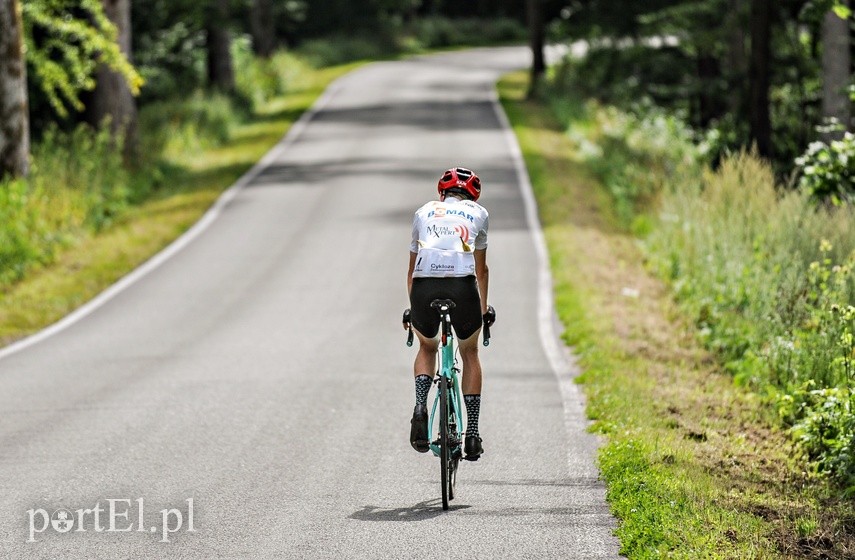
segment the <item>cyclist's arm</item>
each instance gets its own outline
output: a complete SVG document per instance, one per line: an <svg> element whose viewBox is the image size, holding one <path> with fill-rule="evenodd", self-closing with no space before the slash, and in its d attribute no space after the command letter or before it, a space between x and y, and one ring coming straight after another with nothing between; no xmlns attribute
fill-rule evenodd
<svg viewBox="0 0 855 560"><path fill-rule="evenodd" d="M483 316L487 311L488 300L487 298L488 292L489 272L486 260L486 248L484 249L477 249L474 251L475 263L475 270L481 303L481 312Z"/></svg>

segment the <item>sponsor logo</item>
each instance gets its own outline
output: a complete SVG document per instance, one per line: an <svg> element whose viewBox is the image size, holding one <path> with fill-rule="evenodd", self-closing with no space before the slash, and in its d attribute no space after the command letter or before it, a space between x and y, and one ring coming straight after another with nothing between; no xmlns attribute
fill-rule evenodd
<svg viewBox="0 0 855 560"><path fill-rule="evenodd" d="M428 219L435 216L439 218L447 216L458 216L467 220L474 223L475 217L464 210L452 209L445 209L440 208L430 211L427 215Z"/></svg>
<svg viewBox="0 0 855 560"><path fill-rule="evenodd" d="M466 242L469 238L469 231L467 227L463 225L459 225L454 227L455 232L456 232L462 241Z"/></svg>
<svg viewBox="0 0 855 560"><path fill-rule="evenodd" d="M460 238L462 241L466 242L469 237L469 229L463 225L452 226L440 225L431 225L426 228L428 236L432 236L437 238L454 237Z"/></svg>
<svg viewBox="0 0 855 560"><path fill-rule="evenodd" d="M454 265L446 264L431 264L431 267L430 267L432 271L452 271L456 270Z"/></svg>

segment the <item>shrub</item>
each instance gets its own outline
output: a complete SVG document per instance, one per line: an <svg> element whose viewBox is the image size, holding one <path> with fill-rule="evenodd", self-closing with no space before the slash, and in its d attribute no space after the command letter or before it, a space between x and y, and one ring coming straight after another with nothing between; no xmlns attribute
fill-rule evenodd
<svg viewBox="0 0 855 560"><path fill-rule="evenodd" d="M485 45L503 43L521 42L526 40L527 36L526 30L518 21L508 18L482 19L478 18L461 18L453 19L437 16L432 16L415 20L410 26L410 31L414 36L419 45L424 48L437 48L468 45Z"/></svg>
<svg viewBox="0 0 855 560"><path fill-rule="evenodd" d="M846 487L846 492L851 495L855 490L855 398L850 388L834 388L820 389L803 389L795 393L795 397L784 399L780 409L782 414L791 416L796 420L791 431L796 440L809 459L813 460L818 472L829 475L837 482Z"/></svg>
<svg viewBox="0 0 855 560"><path fill-rule="evenodd" d="M811 143L805 153L795 160L796 170L799 174L798 186L817 198L830 201L834 204L849 203L855 203L855 134L847 131L841 139L828 142L819 141Z"/></svg>
<svg viewBox="0 0 855 560"><path fill-rule="evenodd" d="M399 48L395 39L382 33L372 36L347 36L341 35L309 40L298 47L298 52L310 62L313 66L322 67L332 66L360 60L381 59L398 52Z"/></svg>
<svg viewBox="0 0 855 560"><path fill-rule="evenodd" d="M637 106L634 113L621 111L613 107L603 107L593 102L588 105L586 120L571 122L566 133L580 145L579 153L600 178L614 199L616 213L626 226L640 214L655 206L659 195L666 186L698 182L704 154L693 142L693 133L679 118L648 106ZM557 114L567 111L561 103L563 96L552 93L550 96Z"/></svg>
<svg viewBox="0 0 855 560"><path fill-rule="evenodd" d="M692 96L682 76L693 73L695 61L678 48L670 47L653 48L642 43L618 44L610 40L592 43L586 56L580 59L569 55L556 67L557 85L563 89L574 88L585 98L593 98L625 108L643 98L652 98L656 104L675 110L689 110L687 102Z"/></svg>
<svg viewBox="0 0 855 560"><path fill-rule="evenodd" d="M202 86L205 81L206 52L204 47L206 39L204 31L195 29L187 22L179 20L171 23L170 27L160 29L155 33L144 33L134 36L134 63L145 81L145 86L141 89L140 100L143 104L148 102L181 96L186 90Z"/></svg>
<svg viewBox="0 0 855 560"><path fill-rule="evenodd" d="M233 129L239 122L241 118L240 112L236 111L233 101L229 96L219 93L208 94L198 90L184 101L167 101L149 104L140 111L140 125L148 150L158 154L163 153L167 155L175 153L196 152L202 149L221 145L230 139Z"/></svg>
<svg viewBox="0 0 855 560"><path fill-rule="evenodd" d="M96 131L86 125L80 125L70 133L62 133L53 128L47 132L33 154L35 164L29 181L34 192L43 194L46 204L65 203L66 198L57 192L66 189L83 198L82 204L86 210L84 224L96 231L108 226L127 206L129 194L128 184L129 176L123 163L121 142L114 142L107 125ZM61 210L55 214L61 216L65 212Z"/></svg>
<svg viewBox="0 0 855 560"><path fill-rule="evenodd" d="M663 200L662 219L647 241L652 265L673 284L677 296L697 324L702 341L721 358L737 381L751 386L770 397L793 436L820 472L831 475L844 485L854 484L855 460L848 452L855 425L849 395L853 382L853 344L855 289L852 272L855 263L855 211L850 207L817 206L806 191L778 191L770 166L749 153L726 158L716 172L708 172L699 188L682 187L669 191Z"/></svg>
<svg viewBox="0 0 855 560"><path fill-rule="evenodd" d="M240 97L250 101L252 109L256 110L264 103L277 96L305 87L308 73L310 68L306 61L290 52L282 50L276 52L269 58L260 58L253 55L251 48L251 44L248 38L243 38L233 42L233 54L235 62L236 78L236 85Z"/></svg>
<svg viewBox="0 0 855 560"><path fill-rule="evenodd" d="M48 261L51 255L50 231L42 219L36 201L42 197L34 196L25 180L0 182L0 284L5 284L20 279L30 265Z"/></svg>
<svg viewBox="0 0 855 560"><path fill-rule="evenodd" d="M49 129L34 150L32 171L28 179L0 182L0 285L6 285L23 277L28 270L34 266L51 262L57 250L69 243L84 231L98 231L108 226L126 209L130 192L128 188L129 175L122 163L121 148L113 142L106 127L97 131L82 125L68 133Z"/></svg>
<svg viewBox="0 0 855 560"><path fill-rule="evenodd" d="M699 338L737 382L757 390L779 412L781 420L818 472L828 475L855 493L855 397L853 393L855 350L855 204L855 188L855 135L848 133L835 142L814 142L797 161L799 189L779 189L772 166L752 153L728 154L744 124L734 120L718 122L699 145L682 120L661 109L632 101L653 88L655 102L679 92L679 84L670 84L658 74L681 62L678 57L656 69L634 64L634 48L625 49L595 49L585 61L569 61L554 70L548 96L557 115L569 122L568 133L577 143L576 155L598 174L614 199L617 213L625 221L646 210L659 215L650 224L644 242L650 267L670 283L686 314L694 321ZM626 110L573 100L592 95L622 103ZM675 54L662 51L649 60L666 61ZM711 156L717 161L715 170L703 168L704 160ZM815 204L818 198L833 204Z"/></svg>

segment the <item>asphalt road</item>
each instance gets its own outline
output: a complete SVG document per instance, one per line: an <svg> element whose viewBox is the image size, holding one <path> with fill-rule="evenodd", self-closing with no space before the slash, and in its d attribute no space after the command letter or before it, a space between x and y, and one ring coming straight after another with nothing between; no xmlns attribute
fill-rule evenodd
<svg viewBox="0 0 855 560"><path fill-rule="evenodd" d="M60 330L0 355L0 558L616 558L618 545L594 461L596 440L585 432L581 397L549 340L548 314L539 313L542 255L530 227L512 145L494 105L493 83L502 72L528 64L525 48L470 51L369 65L334 83L316 110L187 239ZM499 314L491 346L482 352L485 375L481 424L486 452L481 461L460 466L457 499L449 512L441 511L438 460L412 451L407 440L413 401L412 357L399 322L406 300L405 280L412 212L434 194L439 173L453 164L475 168L485 183L481 202L490 210L491 300Z"/></svg>

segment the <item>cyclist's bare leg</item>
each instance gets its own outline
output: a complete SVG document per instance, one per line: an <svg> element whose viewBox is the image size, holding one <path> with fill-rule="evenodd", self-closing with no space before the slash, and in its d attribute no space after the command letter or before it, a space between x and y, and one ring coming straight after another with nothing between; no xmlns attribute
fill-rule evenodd
<svg viewBox="0 0 855 560"><path fill-rule="evenodd" d="M463 364L462 385L462 391L464 395L477 394L481 394L482 380L482 373L478 349L480 330L479 328L475 333L466 339L459 340L458 345Z"/></svg>
<svg viewBox="0 0 855 560"><path fill-rule="evenodd" d="M459 349L463 364L462 390L466 407L467 418L464 448L464 459L476 461L483 452L482 440L479 435L478 421L481 399L482 372L478 351L480 329L468 338L459 341Z"/></svg>
<svg viewBox="0 0 855 560"><path fill-rule="evenodd" d="M421 334L418 330L414 329L419 341L419 349L416 356L414 364L414 376L423 375L425 374L433 377L436 370L436 359L439 342L437 338L428 338Z"/></svg>

